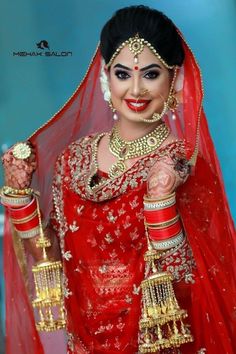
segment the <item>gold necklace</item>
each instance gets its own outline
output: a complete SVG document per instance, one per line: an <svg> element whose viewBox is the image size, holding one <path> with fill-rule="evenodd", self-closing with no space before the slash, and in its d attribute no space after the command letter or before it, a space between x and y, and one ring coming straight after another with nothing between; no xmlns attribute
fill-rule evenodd
<svg viewBox="0 0 236 354"><path fill-rule="evenodd" d="M150 153L159 147L169 134L170 130L163 122L156 129L144 136L140 138L136 139L132 141L126 141L121 138L118 131L116 125L113 129L110 135L109 149L112 154L118 158L118 161L110 167L108 174L110 178L114 178L118 176L122 173L127 169L125 162L125 160L143 156Z"/></svg>

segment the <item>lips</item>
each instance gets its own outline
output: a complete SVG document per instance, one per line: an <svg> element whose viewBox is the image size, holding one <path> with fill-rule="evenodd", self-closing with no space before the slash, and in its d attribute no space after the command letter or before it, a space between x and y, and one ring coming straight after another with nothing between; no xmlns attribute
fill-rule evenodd
<svg viewBox="0 0 236 354"><path fill-rule="evenodd" d="M150 102L151 102L150 100L146 100L142 99L142 100L129 99L125 99L125 101L127 105L132 111L137 112L144 111L147 107Z"/></svg>

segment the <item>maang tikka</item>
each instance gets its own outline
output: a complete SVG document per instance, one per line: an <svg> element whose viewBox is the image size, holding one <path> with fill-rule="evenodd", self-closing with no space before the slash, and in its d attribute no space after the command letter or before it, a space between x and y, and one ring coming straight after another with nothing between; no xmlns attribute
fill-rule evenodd
<svg viewBox="0 0 236 354"><path fill-rule="evenodd" d="M169 69L173 69L176 65L168 65L167 63L160 55L152 45L152 44L147 41L143 38L139 38L139 34L138 32L135 36L130 38L122 43L115 51L107 65L107 67L110 67L116 57L124 47L128 45L129 49L134 55L134 63L137 64L138 62L138 55L143 51L145 46L147 46L153 53L161 62L165 67Z"/></svg>

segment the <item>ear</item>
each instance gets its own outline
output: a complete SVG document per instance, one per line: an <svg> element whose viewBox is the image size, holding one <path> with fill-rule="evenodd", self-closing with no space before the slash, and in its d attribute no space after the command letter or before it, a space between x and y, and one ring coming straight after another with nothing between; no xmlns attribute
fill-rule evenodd
<svg viewBox="0 0 236 354"><path fill-rule="evenodd" d="M108 67L107 66L106 64L104 67L104 70L108 78L109 80L110 78L110 71Z"/></svg>

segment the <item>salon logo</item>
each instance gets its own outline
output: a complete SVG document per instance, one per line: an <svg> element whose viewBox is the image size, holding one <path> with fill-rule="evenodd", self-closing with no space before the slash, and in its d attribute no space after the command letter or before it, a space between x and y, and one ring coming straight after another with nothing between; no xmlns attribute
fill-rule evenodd
<svg viewBox="0 0 236 354"><path fill-rule="evenodd" d="M38 43L36 43L36 44L39 49L43 49L44 50L46 48L50 50L48 42L46 40L42 40Z"/></svg>
<svg viewBox="0 0 236 354"><path fill-rule="evenodd" d="M36 43L35 42L36 50L30 51L13 51L12 55L14 56L25 57L39 57L37 56L44 57L65 57L72 56L72 51L64 50L59 51L57 50L50 50L49 42L47 40L43 39Z"/></svg>

